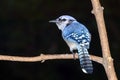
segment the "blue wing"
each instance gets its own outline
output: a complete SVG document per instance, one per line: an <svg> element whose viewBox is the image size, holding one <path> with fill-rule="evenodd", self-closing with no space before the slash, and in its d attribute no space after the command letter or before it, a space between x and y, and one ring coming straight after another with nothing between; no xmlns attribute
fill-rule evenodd
<svg viewBox="0 0 120 80"><path fill-rule="evenodd" d="M86 44L86 47L89 48L89 44L91 40L91 36L89 32L85 26L77 22L76 22L74 23L73 23L68 26L65 26L67 27L63 30L63 34L62 35L64 39L69 41L74 42L78 44Z"/></svg>

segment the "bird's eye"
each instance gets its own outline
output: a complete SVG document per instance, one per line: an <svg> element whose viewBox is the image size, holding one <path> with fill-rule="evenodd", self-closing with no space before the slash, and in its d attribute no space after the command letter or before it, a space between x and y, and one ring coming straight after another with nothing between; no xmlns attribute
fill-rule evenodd
<svg viewBox="0 0 120 80"><path fill-rule="evenodd" d="M63 22L67 20L65 19L58 18L60 19L57 20L62 22L63 20Z"/></svg>
<svg viewBox="0 0 120 80"><path fill-rule="evenodd" d="M61 21L63 19L59 18L58 21Z"/></svg>

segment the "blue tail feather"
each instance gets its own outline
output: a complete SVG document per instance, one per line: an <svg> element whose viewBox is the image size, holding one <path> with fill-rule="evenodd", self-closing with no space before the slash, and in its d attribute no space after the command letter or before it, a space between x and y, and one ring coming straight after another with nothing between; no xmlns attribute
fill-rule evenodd
<svg viewBox="0 0 120 80"><path fill-rule="evenodd" d="M93 67L92 62L89 55L88 50L84 47L80 47L78 50L79 59L81 67L83 72L89 74L93 73Z"/></svg>

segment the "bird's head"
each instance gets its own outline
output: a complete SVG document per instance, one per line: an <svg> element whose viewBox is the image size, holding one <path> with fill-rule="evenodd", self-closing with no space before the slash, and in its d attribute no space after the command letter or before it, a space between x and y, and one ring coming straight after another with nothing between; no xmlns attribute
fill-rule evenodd
<svg viewBox="0 0 120 80"><path fill-rule="evenodd" d="M54 20L50 20L49 22L56 23L56 24L60 30L64 30L63 29L74 21L76 21L76 19L68 15L64 15L62 16L61 16L58 18Z"/></svg>

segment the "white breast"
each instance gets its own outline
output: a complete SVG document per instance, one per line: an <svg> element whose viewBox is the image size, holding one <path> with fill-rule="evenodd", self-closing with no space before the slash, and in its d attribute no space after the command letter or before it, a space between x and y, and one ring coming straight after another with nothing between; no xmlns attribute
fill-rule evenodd
<svg viewBox="0 0 120 80"><path fill-rule="evenodd" d="M75 49L77 49L77 45L79 45L74 42L66 41L66 42L69 47L71 52Z"/></svg>

